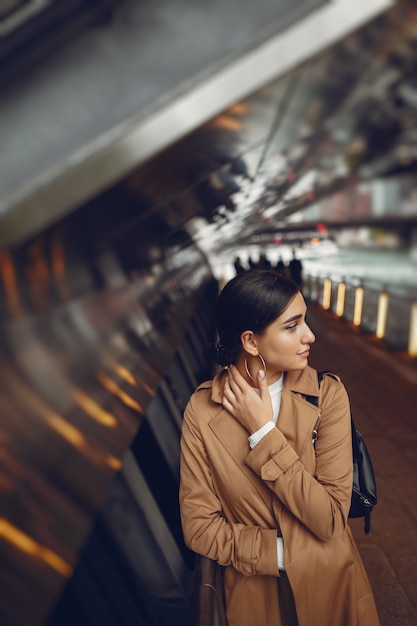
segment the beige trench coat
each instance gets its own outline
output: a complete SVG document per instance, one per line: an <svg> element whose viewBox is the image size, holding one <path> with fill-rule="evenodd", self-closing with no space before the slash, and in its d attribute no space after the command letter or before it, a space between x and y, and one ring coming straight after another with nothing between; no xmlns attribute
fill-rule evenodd
<svg viewBox="0 0 417 626"><path fill-rule="evenodd" d="M299 626L380 626L368 579L347 523L352 484L351 427L348 396L338 376L325 375L319 390L316 371L309 367L304 370L286 373L278 424L252 451L249 447L247 431L221 406L224 372L200 386L192 396L185 410L181 443L180 509L185 542L194 551L210 558L225 566L224 578L228 626L280 626L276 533L283 536L286 571L294 594ZM305 395L319 396L319 408L307 401ZM319 434L315 447L312 443L312 432L316 427Z"/></svg>

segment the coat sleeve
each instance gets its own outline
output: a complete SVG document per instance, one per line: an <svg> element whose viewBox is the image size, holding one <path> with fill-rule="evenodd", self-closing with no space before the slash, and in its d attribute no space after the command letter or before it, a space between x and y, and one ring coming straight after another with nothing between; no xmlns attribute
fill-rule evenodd
<svg viewBox="0 0 417 626"><path fill-rule="evenodd" d="M319 539L326 541L338 536L345 530L351 501L353 473L351 428L349 400L343 384L338 380L325 376L321 386L319 435L315 450L315 475L306 469L296 452L279 430L279 426L265 436L262 440L247 456L246 462L262 479L291 513Z"/></svg>
<svg viewBox="0 0 417 626"><path fill-rule="evenodd" d="M193 551L216 561L223 566L231 565L244 575L266 575L279 576L277 557L277 534L275 530L237 523L231 523L226 520L211 477L210 464L200 428L198 426L198 413L193 396L185 409L181 440L180 489L179 493L181 520L185 543Z"/></svg>

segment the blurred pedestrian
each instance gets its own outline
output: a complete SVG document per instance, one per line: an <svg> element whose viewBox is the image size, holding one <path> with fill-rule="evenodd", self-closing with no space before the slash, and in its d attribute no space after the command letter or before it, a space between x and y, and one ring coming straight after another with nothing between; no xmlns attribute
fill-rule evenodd
<svg viewBox="0 0 417 626"><path fill-rule="evenodd" d="M290 278L302 289L303 280L302 276L303 268L301 260L296 257L295 249L292 252L292 258L288 266Z"/></svg>
<svg viewBox="0 0 417 626"><path fill-rule="evenodd" d="M269 269L272 267L271 263L268 258L267 259L266 253L261 253L259 259L258 264L258 268L263 269Z"/></svg>
<svg viewBox="0 0 417 626"><path fill-rule="evenodd" d="M234 267L236 274L237 275L245 272L247 270L246 269L243 265L240 257L238 256L237 255L234 261Z"/></svg>
<svg viewBox="0 0 417 626"><path fill-rule="evenodd" d="M257 267L257 263L253 260L251 256L249 256L248 259L249 269L255 269Z"/></svg>
<svg viewBox="0 0 417 626"><path fill-rule="evenodd" d="M284 275L285 275L286 271L286 267L284 262L281 256L279 256L278 260L275 267L279 274Z"/></svg>

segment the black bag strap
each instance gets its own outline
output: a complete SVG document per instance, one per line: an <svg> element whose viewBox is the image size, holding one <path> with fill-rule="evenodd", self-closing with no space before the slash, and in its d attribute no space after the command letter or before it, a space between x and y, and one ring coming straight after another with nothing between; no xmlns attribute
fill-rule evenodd
<svg viewBox="0 0 417 626"><path fill-rule="evenodd" d="M303 394L305 399L312 404L316 406L318 406L318 397L313 395L309 395ZM323 378L326 373L332 373L328 370L318 370L317 373L318 377L318 381L319 387Z"/></svg>
<svg viewBox="0 0 417 626"><path fill-rule="evenodd" d="M333 373L329 370L317 370L319 387L321 383L325 374L329 374ZM304 395L305 399L314 405L318 407L318 397L311 395ZM354 423L353 417L351 412L350 418L351 416L351 421L352 433L356 432L356 427ZM355 452L357 452L357 441L353 436L352 441L353 446L356 446Z"/></svg>
<svg viewBox="0 0 417 626"><path fill-rule="evenodd" d="M354 469L353 495L349 517L364 517L365 521L364 531L367 535L370 530L370 515L373 507L377 503L376 484L371 459L367 450L366 445L355 425L352 414L350 412L351 424L353 461ZM318 396L313 396L305 395L306 400L318 407ZM328 370L317 371L319 386L325 374L332 373ZM316 442L318 437L318 430L314 429L312 438L313 446Z"/></svg>
<svg viewBox="0 0 417 626"><path fill-rule="evenodd" d="M319 387L325 374L331 374L330 370L319 370L317 371ZM315 396L305 396L309 401L318 406L318 398ZM356 438L352 436L352 443L355 452L358 452L358 444ZM350 414L351 420L352 433L356 433L357 431L353 418L352 413ZM315 400L310 400L310 398Z"/></svg>

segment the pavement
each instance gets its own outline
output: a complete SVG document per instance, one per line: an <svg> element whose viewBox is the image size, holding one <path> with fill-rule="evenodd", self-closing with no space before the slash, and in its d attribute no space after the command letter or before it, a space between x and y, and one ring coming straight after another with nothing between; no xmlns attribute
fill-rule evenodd
<svg viewBox="0 0 417 626"><path fill-rule="evenodd" d="M314 304L310 304L307 320L317 338L311 352L310 364L317 369L328 369L340 375L347 389L356 426L363 436L371 456L376 477L378 502L371 515L371 532L365 536L362 519L349 521L373 589L382 626L417 626L417 395L417 360L390 350L383 342L361 331L348 322Z"/></svg>

